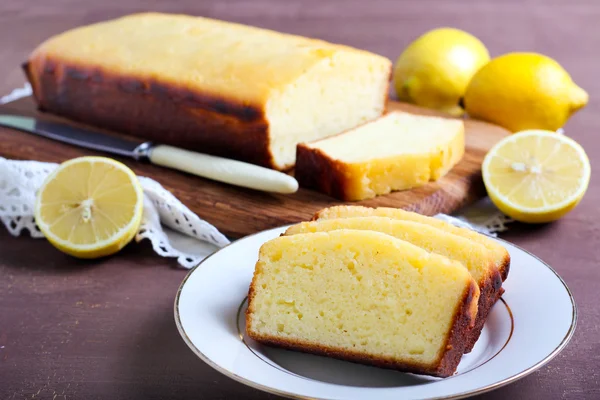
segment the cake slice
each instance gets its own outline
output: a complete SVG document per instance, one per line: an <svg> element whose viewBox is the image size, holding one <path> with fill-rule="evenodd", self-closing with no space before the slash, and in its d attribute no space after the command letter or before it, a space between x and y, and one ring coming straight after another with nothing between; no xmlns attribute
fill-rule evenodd
<svg viewBox="0 0 600 400"><path fill-rule="evenodd" d="M464 124L459 120L417 115L396 111L358 127L335 136L309 143L302 143L297 146L296 177L301 186L315 189L342 200L352 201L370 198L393 191L406 189L419 186L442 177L463 157L465 147Z"/></svg>
<svg viewBox="0 0 600 400"><path fill-rule="evenodd" d="M426 251L409 243L379 232L343 229L335 231L281 236L266 243L261 247L249 293L249 302L246 318L247 335L261 343L409 372L445 377L454 374L466 345L466 337L476 318L479 289L469 273L461 263Z"/></svg>
<svg viewBox="0 0 600 400"><path fill-rule="evenodd" d="M493 253L479 243L419 222L396 220L385 217L358 217L352 218L328 219L302 223L289 227L284 235L290 235L315 232L325 232L342 229L370 230L384 233L413 244L426 250L460 262L467 268L478 285L480 290L477 316L474 327L469 334L465 352L469 352L478 339L490 311L499 296L502 280L494 259Z"/></svg>
<svg viewBox="0 0 600 400"><path fill-rule="evenodd" d="M387 217L400 220L413 221L429 225L450 233L469 239L484 246L493 253L494 260L502 277L503 282L507 278L510 267L510 256L508 252L504 247L488 237L472 230L458 227L444 221L413 212L395 208L389 208L385 207L373 208L358 206L334 206L321 210L314 215L313 220L317 220L339 218L362 217L373 216Z"/></svg>

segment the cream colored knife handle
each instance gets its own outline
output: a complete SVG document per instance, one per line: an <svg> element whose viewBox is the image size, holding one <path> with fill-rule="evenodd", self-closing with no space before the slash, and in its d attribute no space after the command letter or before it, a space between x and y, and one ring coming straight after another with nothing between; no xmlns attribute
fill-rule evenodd
<svg viewBox="0 0 600 400"><path fill-rule="evenodd" d="M148 156L152 163L190 173L195 175L238 186L264 191L289 194L298 191L298 183L296 179L284 173L247 163L239 161L203 154L165 145L158 145L150 149Z"/></svg>

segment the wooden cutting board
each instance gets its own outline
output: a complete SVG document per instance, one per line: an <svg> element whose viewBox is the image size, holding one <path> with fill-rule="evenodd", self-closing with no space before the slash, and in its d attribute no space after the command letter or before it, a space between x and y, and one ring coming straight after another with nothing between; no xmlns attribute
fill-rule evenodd
<svg viewBox="0 0 600 400"><path fill-rule="evenodd" d="M219 183L176 171L126 159L115 157L131 167L137 174L150 177L158 181L201 217L213 224L226 235L236 238L274 227L309 219L316 211L342 202L314 191L303 189L292 195L269 194ZM460 163L446 176L437 182L415 189L394 193L368 200L354 203L359 205L397 207L419 212L428 215L451 212L482 197L485 193L481 177L481 164L486 152L509 132L495 125L473 120L466 120L466 154ZM0 156L7 158L57 162L84 155L101 154L96 152L64 144L19 131L0 127ZM0 107L0 112L30 115L41 115L45 118L60 119L37 111L32 98L25 98ZM437 115L432 111L397 102L391 102L389 110L397 109L420 114Z"/></svg>

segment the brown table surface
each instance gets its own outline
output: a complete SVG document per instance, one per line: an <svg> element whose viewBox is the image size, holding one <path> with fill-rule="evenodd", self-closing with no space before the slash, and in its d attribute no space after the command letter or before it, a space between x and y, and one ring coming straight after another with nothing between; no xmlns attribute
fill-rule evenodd
<svg viewBox="0 0 600 400"><path fill-rule="evenodd" d="M136 11L152 10L182 12L226 19L324 39L369 49L395 59L409 41L428 29L444 25L455 26L474 33L487 44L493 56L516 50L541 52L556 58L591 95L591 104L567 124L566 131L586 148L594 169L589 190L580 206L558 223L534 227L514 224L502 237L540 256L561 274L573 292L579 309L578 328L569 346L549 364L516 383L481 396L487 399L600 399L600 269L599 261L600 237L600 183L595 161L600 155L600 54L600 2L596 0L565 1L561 0L530 1L456 0L399 1L387 0L329 0L295 1L257 0L160 2L145 0L107 0L94 2L69 0L40 1L2 0L0 4L0 94L24 83L19 66L31 49L46 37L72 27ZM147 244L131 245L115 257L91 262L76 261L55 251L47 242L26 237L14 238L0 227L0 399L180 399L273 398L222 376L191 354L179 336L173 321L173 297L187 271L177 268L173 261L155 257Z"/></svg>

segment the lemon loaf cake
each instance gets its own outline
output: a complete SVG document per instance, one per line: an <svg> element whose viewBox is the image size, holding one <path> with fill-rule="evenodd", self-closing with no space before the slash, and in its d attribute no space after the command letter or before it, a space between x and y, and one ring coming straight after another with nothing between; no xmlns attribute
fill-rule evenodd
<svg viewBox="0 0 600 400"><path fill-rule="evenodd" d="M460 262L467 268L478 285L480 290L477 316L474 328L469 334L467 352L471 350L473 344L477 341L489 313L499 296L502 280L494 259L493 253L482 245L471 240L419 222L392 219L385 217L357 217L351 218L328 219L301 223L288 228L285 235L315 232L325 232L342 229L369 230L385 233L413 244L426 250Z"/></svg>
<svg viewBox="0 0 600 400"><path fill-rule="evenodd" d="M249 304L246 316L247 332L250 337L262 343L410 372L446 377L454 373L466 346L465 338L476 317L479 289L469 273L461 263L428 252L409 243L379 232L355 230L337 230L337 231L281 236L266 243L261 247L249 293Z"/></svg>
<svg viewBox="0 0 600 400"><path fill-rule="evenodd" d="M486 236L469 229L458 227L439 219L408 211L401 209L385 207L374 208L359 206L334 206L321 210L314 215L313 220L358 217L377 216L422 223L471 240L484 246L493 253L496 265L501 275L503 282L507 278L510 267L510 256L507 250L500 244Z"/></svg>
<svg viewBox="0 0 600 400"><path fill-rule="evenodd" d="M296 177L301 186L316 189L339 199L349 201L370 198L393 191L416 187L443 176L463 157L465 146L464 125L462 121L428 116L423 116L397 111L388 114L378 119L338 135L309 143L300 143L297 148L297 156Z"/></svg>
<svg viewBox="0 0 600 400"><path fill-rule="evenodd" d="M385 108L392 63L387 58L354 48L238 24L199 17L154 13L142 13L74 29L50 38L33 51L24 67L40 109L99 126L193 150L225 156L283 170L293 166L297 143L319 139L354 127L380 116Z"/></svg>

